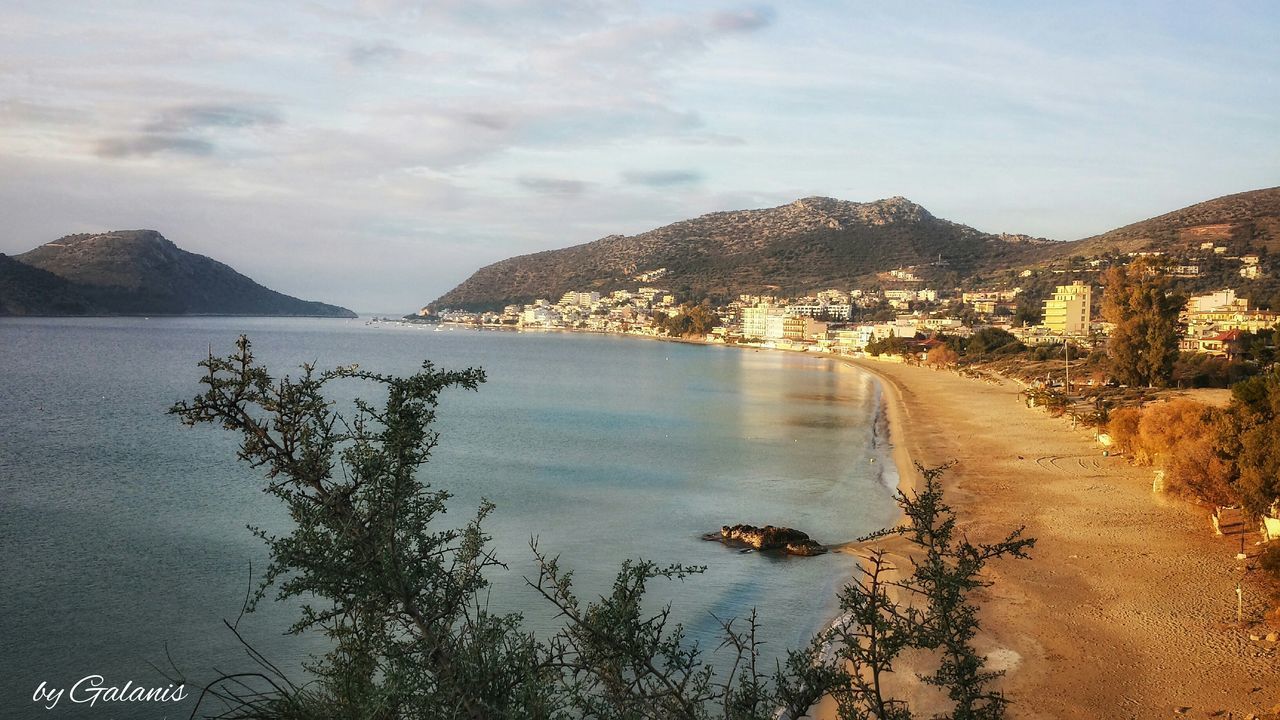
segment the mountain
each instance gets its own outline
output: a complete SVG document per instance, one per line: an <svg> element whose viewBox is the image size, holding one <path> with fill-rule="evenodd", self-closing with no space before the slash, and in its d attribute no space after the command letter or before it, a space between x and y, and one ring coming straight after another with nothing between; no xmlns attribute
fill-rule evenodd
<svg viewBox="0 0 1280 720"><path fill-rule="evenodd" d="M1143 251L1161 251L1177 257L1197 258L1202 242L1226 247L1232 255L1251 253L1280 254L1280 187L1224 196L1081 240L1058 242L1023 235L989 234L935 216L901 196L862 204L822 197L805 198L777 208L713 213L632 236L611 236L578 246L514 257L485 267L429 305L435 309L495 309L506 304L531 302L535 298L557 299L568 290L610 290L650 283L692 298L730 299L740 293L798 295L828 287L850 287L896 268L915 265L917 277L952 288L965 281L992 282L1004 270L1057 264L1077 256L1092 257ZM645 274L663 267L667 273L649 282Z"/></svg>
<svg viewBox="0 0 1280 720"><path fill-rule="evenodd" d="M1103 234L1064 244L1060 248L1065 254L1090 256L1146 251L1176 252L1197 250L1202 243L1209 242L1226 246L1234 253L1265 251L1271 253L1280 252L1280 186L1219 197L1116 229Z"/></svg>
<svg viewBox="0 0 1280 720"><path fill-rule="evenodd" d="M75 315L184 315L189 314L342 317L357 317L352 311L330 304L299 300L264 287L222 263L181 249L153 229L70 235L14 257L0 255L0 314Z"/></svg>
<svg viewBox="0 0 1280 720"><path fill-rule="evenodd" d="M862 204L823 197L808 197L776 208L713 213L632 236L611 236L578 246L515 257L481 268L468 279L432 303L433 308L487 309L544 298L557 299L568 290L607 290L642 284L643 274L665 267L666 273L652 283L690 297L728 298L740 293L798 294L830 286L847 287L879 273L906 266L921 266L925 276L955 273L963 276L976 270L1015 266L1039 259L1041 247L1054 242L1020 235L994 235L936 217L917 204L899 196Z"/></svg>

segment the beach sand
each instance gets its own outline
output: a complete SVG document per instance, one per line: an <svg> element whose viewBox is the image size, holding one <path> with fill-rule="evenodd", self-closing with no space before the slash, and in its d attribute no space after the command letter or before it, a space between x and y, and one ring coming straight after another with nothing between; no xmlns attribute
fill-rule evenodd
<svg viewBox="0 0 1280 720"><path fill-rule="evenodd" d="M1245 717L1280 710L1280 664L1276 642L1251 641L1249 635L1269 632L1261 626L1236 627L1236 587L1243 564L1234 558L1239 546L1214 536L1205 509L1151 492L1152 469L1130 467L1123 459L1104 456L1091 431L1071 429L1069 422L1026 407L1014 382L992 383L965 378L951 372L868 360L852 362L880 376L886 386L891 438L904 485L911 487L913 460L928 466L957 462L944 478L948 499L972 542L995 542L1021 524L1038 541L1030 560L998 560L988 567L996 585L978 594L984 633L976 642L991 667L1008 671L998 685L1012 702L1010 718L1080 718ZM1266 603L1245 585L1244 618L1259 623ZM815 711L818 717L835 717L826 704Z"/></svg>

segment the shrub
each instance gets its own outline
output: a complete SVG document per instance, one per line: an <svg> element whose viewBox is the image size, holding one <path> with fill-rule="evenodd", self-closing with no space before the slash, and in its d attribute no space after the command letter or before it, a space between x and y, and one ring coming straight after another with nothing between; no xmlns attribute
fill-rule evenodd
<svg viewBox="0 0 1280 720"><path fill-rule="evenodd" d="M1202 436L1179 444L1171 454L1166 467L1166 485L1173 492L1215 505L1234 505L1239 499L1233 484L1235 473L1235 463L1221 457L1217 451L1215 434L1211 431Z"/></svg>
<svg viewBox="0 0 1280 720"><path fill-rule="evenodd" d="M1137 440L1139 423L1141 416L1141 409L1134 407L1124 407L1111 412L1107 427L1107 431L1117 449L1134 454L1137 462L1136 456L1138 449Z"/></svg>
<svg viewBox="0 0 1280 720"><path fill-rule="evenodd" d="M1196 441L1213 431L1213 409L1205 404L1187 399L1176 399L1168 402L1150 405L1143 411L1138 429L1138 440L1141 451L1147 454L1149 461L1167 461L1176 446L1182 443Z"/></svg>
<svg viewBox="0 0 1280 720"><path fill-rule="evenodd" d="M1265 547L1259 557L1259 568L1272 579L1280 582L1280 543L1269 543Z"/></svg>
<svg viewBox="0 0 1280 720"><path fill-rule="evenodd" d="M926 360L926 364L933 367L950 367L956 365L959 360L959 356L957 352L946 345L940 345L930 350L927 355Z"/></svg>

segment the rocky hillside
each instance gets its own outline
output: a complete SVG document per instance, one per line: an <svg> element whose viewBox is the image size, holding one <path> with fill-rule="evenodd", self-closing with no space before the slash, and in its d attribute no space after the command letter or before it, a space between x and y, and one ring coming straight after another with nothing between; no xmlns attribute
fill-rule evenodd
<svg viewBox="0 0 1280 720"><path fill-rule="evenodd" d="M0 314L37 314L41 315L118 314L177 315L187 314L356 317L350 310L324 303L300 300L268 289L220 262L181 249L153 229L70 235L14 257L0 256Z"/></svg>
<svg viewBox="0 0 1280 720"><path fill-rule="evenodd" d="M1123 253L1151 250L1174 251L1198 249L1201 243L1208 242L1228 246L1233 254L1264 251L1271 253L1280 252L1280 186L1224 196L1119 228L1100 235L1064 244L1061 249L1068 254L1091 256L1104 254L1108 252Z"/></svg>
<svg viewBox="0 0 1280 720"><path fill-rule="evenodd" d="M4 254L0 254L0 315L81 315L91 313L95 303L80 287L45 270L24 264Z"/></svg>
<svg viewBox="0 0 1280 720"><path fill-rule="evenodd" d="M483 268L431 304L436 308L488 309L541 297L556 299L567 290L612 289L644 284L642 274L664 267L667 273L653 283L690 297L728 298L743 292L796 294L827 287L847 287L882 272L915 264L925 276L954 273L963 276L979 268L1009 267L1036 260L1050 241L1018 235L993 235L935 217L919 205L899 196L866 204L812 196L776 208L713 213L632 236L610 236L586 244L507 259Z"/></svg>

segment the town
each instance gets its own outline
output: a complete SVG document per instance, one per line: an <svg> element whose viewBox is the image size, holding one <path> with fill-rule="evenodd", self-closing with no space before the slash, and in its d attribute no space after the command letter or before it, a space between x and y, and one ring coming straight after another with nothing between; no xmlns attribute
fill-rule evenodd
<svg viewBox="0 0 1280 720"><path fill-rule="evenodd" d="M1028 348L1069 344L1090 350L1104 348L1114 328L1100 313L1103 271L1138 261L1182 291L1179 352L1231 360L1243 356L1248 338L1277 325L1277 313L1257 308L1235 285L1192 295L1184 289L1229 277L1253 284L1267 278L1260 254L1227 255L1227 247L1211 242L1200 243L1198 250L1175 258L1152 252L1094 258L1078 258L1062 265L1008 272L1008 280L965 289L933 287L915 266L887 271L860 288L832 288L797 297L744 294L724 304L680 296L659 286L667 270L658 268L635 274L635 289L572 290L556 300L542 299L489 312L423 308L416 319L463 326L531 330L568 330L650 336L674 336L702 341L841 355L874 354L887 347L897 354L923 356L943 338L967 338L986 327L1004 331Z"/></svg>

